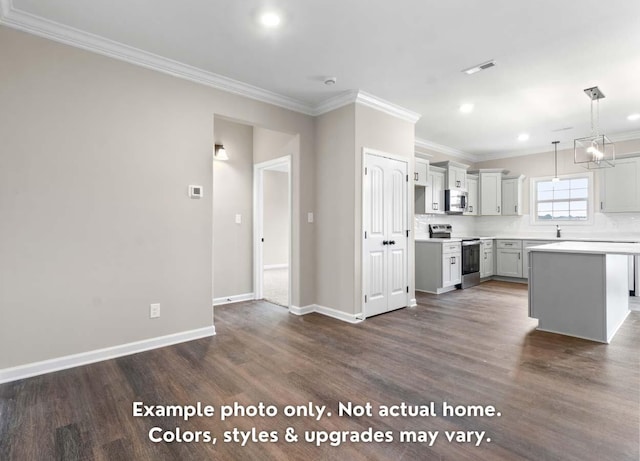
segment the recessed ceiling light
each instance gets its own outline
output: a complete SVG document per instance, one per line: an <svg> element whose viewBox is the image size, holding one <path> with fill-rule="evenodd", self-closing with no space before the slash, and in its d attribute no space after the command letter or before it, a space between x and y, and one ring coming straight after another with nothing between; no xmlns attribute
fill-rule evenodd
<svg viewBox="0 0 640 461"><path fill-rule="evenodd" d="M631 121L635 121L640 119L640 113L636 113L628 116L627 119Z"/></svg>
<svg viewBox="0 0 640 461"><path fill-rule="evenodd" d="M472 112L474 108L474 104L468 103L464 103L466 104L462 104L459 109L461 113L470 113Z"/></svg>
<svg viewBox="0 0 640 461"><path fill-rule="evenodd" d="M518 141L527 141L529 138L529 134L525 133L523 133L518 136Z"/></svg>
<svg viewBox="0 0 640 461"><path fill-rule="evenodd" d="M260 17L260 23L264 26L268 28L274 28L280 25L281 21L281 16L274 12L264 12Z"/></svg>

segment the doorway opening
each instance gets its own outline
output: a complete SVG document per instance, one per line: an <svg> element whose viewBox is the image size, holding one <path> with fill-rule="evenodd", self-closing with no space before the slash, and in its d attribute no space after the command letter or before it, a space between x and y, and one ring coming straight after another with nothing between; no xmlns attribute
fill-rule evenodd
<svg viewBox="0 0 640 461"><path fill-rule="evenodd" d="M262 299L289 308L291 304L291 209L292 202L291 165L291 156L288 155L254 165L254 274L254 287L255 299Z"/></svg>

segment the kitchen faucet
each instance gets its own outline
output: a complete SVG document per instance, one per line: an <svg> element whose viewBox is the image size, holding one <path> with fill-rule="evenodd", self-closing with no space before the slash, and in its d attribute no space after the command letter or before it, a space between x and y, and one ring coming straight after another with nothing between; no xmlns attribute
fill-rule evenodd
<svg viewBox="0 0 640 461"><path fill-rule="evenodd" d="M561 238L561 228L560 230L559 225L557 225L556 228L556 238Z"/></svg>

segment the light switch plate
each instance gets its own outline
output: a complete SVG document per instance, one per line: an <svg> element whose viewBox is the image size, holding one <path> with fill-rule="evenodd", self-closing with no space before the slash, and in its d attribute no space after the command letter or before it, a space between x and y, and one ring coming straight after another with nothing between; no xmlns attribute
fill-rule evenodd
<svg viewBox="0 0 640 461"><path fill-rule="evenodd" d="M235 223L237 224L241 224L242 222L242 215L240 214L236 214L235 217Z"/></svg>
<svg viewBox="0 0 640 461"><path fill-rule="evenodd" d="M314 216L313 212L308 212L308 223L313 223L314 221Z"/></svg>

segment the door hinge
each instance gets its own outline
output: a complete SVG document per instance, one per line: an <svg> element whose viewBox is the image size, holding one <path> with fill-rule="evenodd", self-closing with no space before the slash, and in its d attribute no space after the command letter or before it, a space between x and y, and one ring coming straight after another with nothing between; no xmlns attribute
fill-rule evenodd
<svg viewBox="0 0 640 461"><path fill-rule="evenodd" d="M407 173L406 178L407 183L409 180L409 176Z"/></svg>
<svg viewBox="0 0 640 461"><path fill-rule="evenodd" d="M367 303L368 299L367 300L367 295L365 295L364 298L365 303Z"/></svg>
<svg viewBox="0 0 640 461"><path fill-rule="evenodd" d="M409 286L406 287L406 292L409 293Z"/></svg>
<svg viewBox="0 0 640 461"><path fill-rule="evenodd" d="M406 230L406 236L408 239L409 235L409 230Z"/></svg>
<svg viewBox="0 0 640 461"><path fill-rule="evenodd" d="M367 175L367 167L365 167L364 172L365 175Z"/></svg>
<svg viewBox="0 0 640 461"><path fill-rule="evenodd" d="M367 231L365 231L364 234L364 238L367 239Z"/></svg>

